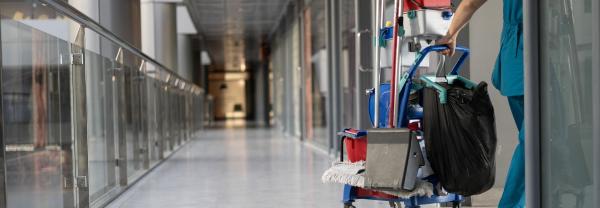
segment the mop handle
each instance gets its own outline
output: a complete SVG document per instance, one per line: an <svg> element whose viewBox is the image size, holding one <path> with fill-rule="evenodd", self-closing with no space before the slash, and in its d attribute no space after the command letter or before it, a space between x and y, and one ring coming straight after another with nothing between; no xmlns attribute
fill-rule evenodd
<svg viewBox="0 0 600 208"><path fill-rule="evenodd" d="M374 10L375 16L374 31L373 35L375 40L374 45L374 55L373 62L374 60L373 81L374 89L376 98L379 98L380 94L380 69L381 71L380 64L380 55L381 51L379 43L380 41L380 32L383 27L383 22L385 6L385 0L375 0ZM377 121L379 120L379 108L375 107L374 112L375 110L374 120ZM375 99L375 106L380 106L379 105L379 99ZM379 126L378 122L374 122L373 127L378 128Z"/></svg>
<svg viewBox="0 0 600 208"><path fill-rule="evenodd" d="M398 33L399 27L399 17L400 9L402 6L401 0L395 0L395 9L393 23L393 31L392 64L392 73L390 91L389 110L392 111L388 113L388 124L389 128L395 128L395 124L394 119L395 118L394 111L396 104L395 99L396 101L395 93L396 95L397 79L396 81L398 66L397 68L398 52L398 41L399 37Z"/></svg>

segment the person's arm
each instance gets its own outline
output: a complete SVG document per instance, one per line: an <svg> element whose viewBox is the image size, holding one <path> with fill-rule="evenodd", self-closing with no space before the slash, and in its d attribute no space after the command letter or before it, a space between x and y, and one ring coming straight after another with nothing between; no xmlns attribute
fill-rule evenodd
<svg viewBox="0 0 600 208"><path fill-rule="evenodd" d="M449 28L448 32L445 37L442 38L435 43L443 45L448 45L449 49L442 52L442 54L451 56L454 54L456 45L456 40L459 33L471 18L476 11L487 1L485 0L463 0L459 5L455 13L452 21Z"/></svg>

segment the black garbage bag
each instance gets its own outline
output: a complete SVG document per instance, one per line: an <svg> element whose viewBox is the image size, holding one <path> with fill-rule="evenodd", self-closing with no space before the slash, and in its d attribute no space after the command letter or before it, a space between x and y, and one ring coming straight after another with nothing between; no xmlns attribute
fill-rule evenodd
<svg viewBox="0 0 600 208"><path fill-rule="evenodd" d="M438 83L447 89L447 103L441 104L436 90L432 88L425 88L423 92L424 118L423 124L427 156L435 173L443 187L449 192L467 196L479 194L488 190L493 186L495 178L495 152L497 139L496 134L494 112L487 90L487 83L482 82L473 89L467 89L458 81L451 85L444 83Z"/></svg>

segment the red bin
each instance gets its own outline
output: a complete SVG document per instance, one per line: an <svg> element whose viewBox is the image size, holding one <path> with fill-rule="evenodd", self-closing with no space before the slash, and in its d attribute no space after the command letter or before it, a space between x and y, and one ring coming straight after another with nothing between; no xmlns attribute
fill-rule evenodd
<svg viewBox="0 0 600 208"><path fill-rule="evenodd" d="M404 0L404 10L402 11L407 12L412 10L429 9L446 9L451 8L451 1L449 0Z"/></svg>
<svg viewBox="0 0 600 208"><path fill-rule="evenodd" d="M341 134L347 155L349 161L354 162L362 161L366 161L367 151L367 133L368 132L354 129L345 129ZM392 199L397 199L397 197L395 196L376 191L358 187L354 187L354 193L357 198L374 198L391 200Z"/></svg>
<svg viewBox="0 0 600 208"><path fill-rule="evenodd" d="M366 135L365 137L355 138L351 138L347 137L343 140L345 145L348 158L351 162L366 161L367 139Z"/></svg>
<svg viewBox="0 0 600 208"><path fill-rule="evenodd" d="M348 158L351 162L366 161L367 143L367 132L365 131L354 129L346 129L340 134L343 136L342 139Z"/></svg>
<svg viewBox="0 0 600 208"><path fill-rule="evenodd" d="M369 198L386 199L388 200L392 199L396 199L399 197L395 196L381 192L376 191L362 188L356 188L356 197L359 198Z"/></svg>

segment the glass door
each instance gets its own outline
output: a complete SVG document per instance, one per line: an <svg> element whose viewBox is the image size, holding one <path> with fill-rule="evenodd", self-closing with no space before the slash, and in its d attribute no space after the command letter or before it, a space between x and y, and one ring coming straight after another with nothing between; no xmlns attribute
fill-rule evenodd
<svg viewBox="0 0 600 208"><path fill-rule="evenodd" d="M595 0L540 0L539 9L540 20L539 33L540 46L539 50L540 60L540 111L541 171L542 175L541 186L541 207L599 207L598 178L600 174L597 160L600 150L598 146L600 121L597 115L600 110L600 91L599 84L600 80L598 47L600 43L598 36L599 3Z"/></svg>

